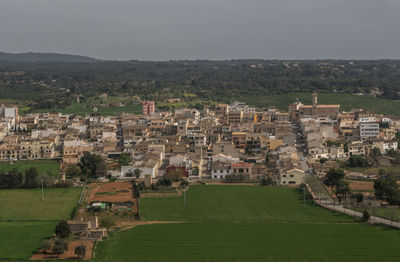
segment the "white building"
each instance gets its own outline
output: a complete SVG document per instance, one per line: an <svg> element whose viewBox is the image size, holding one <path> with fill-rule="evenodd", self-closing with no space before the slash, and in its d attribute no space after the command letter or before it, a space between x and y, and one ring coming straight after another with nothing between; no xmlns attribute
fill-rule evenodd
<svg viewBox="0 0 400 262"><path fill-rule="evenodd" d="M16 119L18 116L18 108L5 108L4 111L4 117L7 118L12 118Z"/></svg>
<svg viewBox="0 0 400 262"><path fill-rule="evenodd" d="M379 123L375 121L370 121L369 117L368 120L362 121L360 119L360 126L359 124L360 131L360 135L361 139L366 140L364 139L370 138L379 137Z"/></svg>
<svg viewBox="0 0 400 262"><path fill-rule="evenodd" d="M398 148L398 142L396 141L387 141L389 142L384 142L382 146L383 146L383 153L387 153L388 151L392 149L396 151Z"/></svg>
<svg viewBox="0 0 400 262"><path fill-rule="evenodd" d="M229 164L217 161L212 163L211 176L212 179L223 180L227 177L226 176L231 174L231 165Z"/></svg>

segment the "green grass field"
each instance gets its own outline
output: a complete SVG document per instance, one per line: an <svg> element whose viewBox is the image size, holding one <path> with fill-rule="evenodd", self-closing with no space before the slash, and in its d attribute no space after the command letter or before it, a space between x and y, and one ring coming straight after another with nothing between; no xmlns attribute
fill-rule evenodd
<svg viewBox="0 0 400 262"><path fill-rule="evenodd" d="M49 188L44 191L45 200L41 201L41 194L40 189L20 189L0 190L0 260L13 261L26 261L39 246L43 239L54 233L54 229L59 220L68 219L71 213L73 208L76 204L81 192L81 188Z"/></svg>
<svg viewBox="0 0 400 262"><path fill-rule="evenodd" d="M0 214L0 221L6 221L10 220L15 221L35 220L54 221L69 217L71 211L77 202L82 189L79 188L45 188L44 193L45 201L41 200L41 189L6 189L0 190L0 210L3 210Z"/></svg>
<svg viewBox="0 0 400 262"><path fill-rule="evenodd" d="M341 104L341 110L349 111L353 108L362 108L366 110L370 110L377 113L400 116L400 100L391 100L380 98L376 98L369 96L360 96L345 94L318 94L318 104ZM251 95L243 97L234 98L237 100L242 101L250 105L254 105L259 107L263 107L272 105L283 111L288 111L288 105L296 101L297 97L303 104L311 104L311 93L290 93L288 94L279 94L265 95L263 94ZM230 101L224 101L229 103Z"/></svg>
<svg viewBox="0 0 400 262"><path fill-rule="evenodd" d="M33 251L37 249L42 241L54 233L54 229L56 225L56 222L40 222L36 221L34 222L0 222L0 261L26 261L31 255Z"/></svg>
<svg viewBox="0 0 400 262"><path fill-rule="evenodd" d="M10 169L16 168L22 173L23 173L28 169L32 167L36 167L39 173L39 174L43 174L50 173L54 176L58 176L59 172L59 168L60 166L58 162L56 161L50 161L45 160L41 161L31 161L25 160L27 161L19 161L12 163L14 164L9 164L9 162L0 162L0 171L4 171L6 172L12 170Z"/></svg>
<svg viewBox="0 0 400 262"><path fill-rule="evenodd" d="M345 216L324 209L316 208L308 203L304 209L303 205L299 205L299 200L303 200L303 195L301 191L278 187L268 188L257 186L252 186L211 185L207 186L192 186L187 193L187 205L184 207L182 197L155 198L147 198L141 199L140 205L141 211L141 220L153 220L211 222L262 222L299 221L303 222L324 221L342 221L347 222L352 220Z"/></svg>
<svg viewBox="0 0 400 262"><path fill-rule="evenodd" d="M119 233L109 240L99 243L96 249L96 261L193 261L279 261L399 261L400 255L397 243L400 237L398 231L392 230L377 226L367 226L359 224L319 224L285 223L182 223L178 224L159 224L140 226L131 230Z"/></svg>
<svg viewBox="0 0 400 262"><path fill-rule="evenodd" d="M353 218L323 209L308 202L303 206L301 190L278 187L244 186L228 186L192 186L187 193L187 204L183 207L183 197L157 198L141 199L141 218L145 220L177 221L171 224L152 224L140 226L115 234L108 240L98 243L94 261L205 261L348 261L399 261L400 251L397 246L400 236L399 231L380 226L373 226L357 222Z"/></svg>

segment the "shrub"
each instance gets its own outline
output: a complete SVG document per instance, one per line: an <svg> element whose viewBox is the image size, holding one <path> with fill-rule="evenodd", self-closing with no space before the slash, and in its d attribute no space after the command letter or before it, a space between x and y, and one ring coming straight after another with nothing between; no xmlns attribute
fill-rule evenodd
<svg viewBox="0 0 400 262"><path fill-rule="evenodd" d="M76 247L74 253L82 259L85 257L86 253L86 246L84 245L80 245Z"/></svg>
<svg viewBox="0 0 400 262"><path fill-rule="evenodd" d="M55 232L58 237L62 239L68 238L71 234L71 230L69 225L68 225L67 221L63 220L59 222L56 227Z"/></svg>
<svg viewBox="0 0 400 262"><path fill-rule="evenodd" d="M71 219L75 218L78 214L78 212L80 207L81 206L77 205L72 209L70 216L70 220Z"/></svg>
<svg viewBox="0 0 400 262"><path fill-rule="evenodd" d="M321 158L320 161L321 164L325 163L328 159L326 158Z"/></svg>
<svg viewBox="0 0 400 262"><path fill-rule="evenodd" d="M359 203L363 201L363 197L364 198L362 193L358 193L353 196L357 203Z"/></svg>
<svg viewBox="0 0 400 262"><path fill-rule="evenodd" d="M364 221L368 221L370 219L370 215L368 211L366 209L365 211L364 209L362 218Z"/></svg>
<svg viewBox="0 0 400 262"><path fill-rule="evenodd" d="M58 181L58 182L54 184L54 187L60 188L64 188L71 187L73 186L73 182L68 180L62 180Z"/></svg>
<svg viewBox="0 0 400 262"><path fill-rule="evenodd" d="M272 178L270 177L267 178L263 177L261 181L261 185L266 186L275 184L274 183L274 182Z"/></svg>
<svg viewBox="0 0 400 262"><path fill-rule="evenodd" d="M116 224L115 220L111 216L107 216L100 219L100 226L102 227L109 228L115 226Z"/></svg>
<svg viewBox="0 0 400 262"><path fill-rule="evenodd" d="M157 181L157 185L165 186L169 187L168 186L172 185L172 180L168 178L163 178Z"/></svg>
<svg viewBox="0 0 400 262"><path fill-rule="evenodd" d="M39 249L42 250L42 251L45 255L48 249L49 250L51 247L50 241L46 239L46 240L43 241L40 246Z"/></svg>
<svg viewBox="0 0 400 262"><path fill-rule="evenodd" d="M58 240L57 239L53 248L53 252L55 252L57 254L62 254L66 251L64 250L68 250L68 244L65 240L59 239Z"/></svg>

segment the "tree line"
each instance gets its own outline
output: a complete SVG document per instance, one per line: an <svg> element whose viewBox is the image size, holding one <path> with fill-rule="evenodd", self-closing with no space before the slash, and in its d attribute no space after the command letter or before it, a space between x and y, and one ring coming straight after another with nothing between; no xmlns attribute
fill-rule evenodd
<svg viewBox="0 0 400 262"><path fill-rule="evenodd" d="M223 101L251 94L277 94L299 92L342 93L356 93L373 94L390 99L399 99L400 85L399 69L400 61L394 60L356 61L328 60L281 61L275 60L230 60L228 61L185 61L147 62L141 61L76 63L68 62L59 63L55 62L12 62L0 61L0 98L6 98L23 99L31 101L30 106L37 109L56 108L64 108L71 104L71 97L78 95L88 98L104 93L111 95L130 95L162 102L169 98L182 98L182 102L205 101Z"/></svg>
<svg viewBox="0 0 400 262"><path fill-rule="evenodd" d="M44 187L68 187L72 186L72 183L68 181L58 181L50 174L39 175L39 173L36 167L31 167L24 172L20 172L16 167L7 172L0 171L0 188L5 188L9 189L18 188L38 188L43 184Z"/></svg>

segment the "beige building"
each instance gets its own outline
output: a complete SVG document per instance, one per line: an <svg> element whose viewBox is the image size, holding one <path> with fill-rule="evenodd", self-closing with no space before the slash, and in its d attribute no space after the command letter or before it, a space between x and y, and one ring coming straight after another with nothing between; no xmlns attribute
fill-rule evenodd
<svg viewBox="0 0 400 262"><path fill-rule="evenodd" d="M290 185L297 186L303 183L304 183L306 174L305 175L304 171L296 168L294 168L282 173L280 176L280 185Z"/></svg>
<svg viewBox="0 0 400 262"><path fill-rule="evenodd" d="M281 139L267 139L266 142L267 149L272 151L276 150L279 146L283 145L283 140Z"/></svg>
<svg viewBox="0 0 400 262"><path fill-rule="evenodd" d="M242 121L243 116L243 112L241 111L232 111L228 112L228 121L230 124L233 123L241 123Z"/></svg>
<svg viewBox="0 0 400 262"><path fill-rule="evenodd" d="M70 140L66 140L64 141L63 152L63 164L77 164L85 152L92 152L93 150L93 145L84 141L76 139L77 140L74 139Z"/></svg>
<svg viewBox="0 0 400 262"><path fill-rule="evenodd" d="M11 144L4 144L0 146L0 160L9 160L13 159L24 160L50 159L54 158L54 143L50 142L46 140L29 140L25 141L20 141L19 143Z"/></svg>
<svg viewBox="0 0 400 262"><path fill-rule="evenodd" d="M234 145L235 145L237 149L245 149L246 147L246 139L247 133L245 132L233 132L232 135L232 141Z"/></svg>

